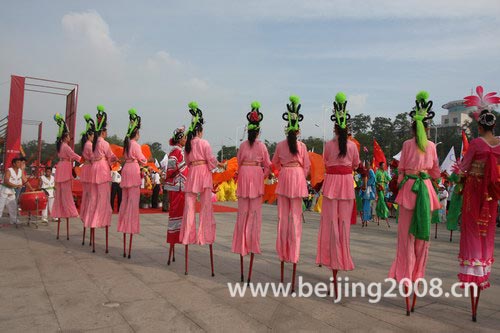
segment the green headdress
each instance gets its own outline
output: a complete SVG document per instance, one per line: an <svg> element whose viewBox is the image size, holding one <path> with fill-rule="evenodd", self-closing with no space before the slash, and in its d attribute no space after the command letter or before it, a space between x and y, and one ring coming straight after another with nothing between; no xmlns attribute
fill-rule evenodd
<svg viewBox="0 0 500 333"><path fill-rule="evenodd" d="M137 115L136 111L133 107L131 110L130 108L128 112L129 114L129 123L127 132L126 136L129 138L130 138L135 129L139 130L141 126L141 117Z"/></svg>
<svg viewBox="0 0 500 333"><path fill-rule="evenodd" d="M97 107L96 122L96 126L95 130L99 132L106 129L107 125L107 115L105 111L105 109L103 105L98 105Z"/></svg>
<svg viewBox="0 0 500 333"><path fill-rule="evenodd" d="M85 130L81 133L81 136L86 135L88 135L94 132L95 130L95 124L90 114L86 114L85 113L84 118L86 122L86 126Z"/></svg>
<svg viewBox="0 0 500 333"><path fill-rule="evenodd" d="M64 119L60 113L56 113L53 117L59 127L57 135L57 139L58 141L61 140L61 139L64 134L69 132L68 128Z"/></svg>
<svg viewBox="0 0 500 333"><path fill-rule="evenodd" d="M416 96L416 100L414 109L410 113L410 115L416 124L416 139L418 148L425 153L428 141L426 132L424 122L431 119L435 116L435 113L431 110L433 103L429 98L429 93L426 91L419 91Z"/></svg>
<svg viewBox="0 0 500 333"><path fill-rule="evenodd" d="M193 101L188 104L190 114L192 115L192 119L188 132L195 132L196 129L201 127L204 123L203 115L201 110L198 108L198 104Z"/></svg>
<svg viewBox="0 0 500 333"><path fill-rule="evenodd" d="M287 104L287 108L288 112L283 113L282 118L289 123L285 129L285 133L288 133L290 131L298 131L300 128L299 122L303 121L303 115L299 113L301 106L299 97L295 95L291 95L289 99L291 103Z"/></svg>
<svg viewBox="0 0 500 333"><path fill-rule="evenodd" d="M342 92L338 92L335 97L335 101L333 102L334 108L332 111L333 115L330 117L332 121L336 122L340 128L345 129L347 128L347 122L350 118L349 110L346 109L347 102L347 98L345 94Z"/></svg>
<svg viewBox="0 0 500 333"><path fill-rule="evenodd" d="M248 121L247 130L259 130L260 128L260 123L263 119L263 115L260 111L260 103L256 101L255 101L251 103L251 110L246 116Z"/></svg>

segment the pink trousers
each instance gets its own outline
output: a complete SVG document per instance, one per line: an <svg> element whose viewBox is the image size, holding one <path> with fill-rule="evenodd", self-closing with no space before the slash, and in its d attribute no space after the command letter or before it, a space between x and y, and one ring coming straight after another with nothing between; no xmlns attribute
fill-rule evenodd
<svg viewBox="0 0 500 333"><path fill-rule="evenodd" d="M398 231L398 235L396 256L389 273L389 278L395 278L399 283L403 278L407 278L414 282L419 278L423 278L425 276L425 272L428 256L430 242L417 239L411 234L409 234L409 230L413 214L413 210L409 210L399 205Z"/></svg>
<svg viewBox="0 0 500 333"><path fill-rule="evenodd" d="M213 208L211 199L212 193L210 188L205 188L203 192L200 195L200 200L201 206L199 216L199 223L198 234L196 234L196 205L197 193L185 192L185 204L181 228L179 237L182 244L186 245L191 244L197 244L201 245L214 243L216 234L216 228L215 219L213 213Z"/></svg>
<svg viewBox="0 0 500 333"><path fill-rule="evenodd" d="M240 254L244 256L250 253L261 254L260 245L260 240L262 220L262 197L258 197L256 198L238 198L238 213L233 235L232 248L232 252Z"/></svg>
<svg viewBox="0 0 500 333"><path fill-rule="evenodd" d="M119 213L118 220L117 231L130 234L136 234L140 233L139 201L140 197L140 189L139 185L134 187L122 188L122 199L121 204L119 208Z"/></svg>
<svg viewBox="0 0 500 333"><path fill-rule="evenodd" d="M100 228L112 225L111 224L112 209L110 203L110 194L111 186L109 182L106 182L101 184L97 184L91 183L91 189L90 196L89 200L92 200L88 207L90 208L88 223L87 227L96 228Z"/></svg>
<svg viewBox="0 0 500 333"><path fill-rule="evenodd" d="M294 263L298 262L300 254L300 246L302 230L302 198L289 198L278 194L278 218L277 235L276 248L280 261L284 261Z"/></svg>
<svg viewBox="0 0 500 333"><path fill-rule="evenodd" d="M350 230L352 213L354 202L352 199L348 200L339 200L323 197L320 225L318 236L316 264L320 264L335 270L349 271L354 269L354 264L350 252Z"/></svg>
<svg viewBox="0 0 500 333"><path fill-rule="evenodd" d="M80 216L76 208L73 197L72 188L72 181L70 180L65 182L57 182L55 188L54 202L52 212L52 218L68 218Z"/></svg>

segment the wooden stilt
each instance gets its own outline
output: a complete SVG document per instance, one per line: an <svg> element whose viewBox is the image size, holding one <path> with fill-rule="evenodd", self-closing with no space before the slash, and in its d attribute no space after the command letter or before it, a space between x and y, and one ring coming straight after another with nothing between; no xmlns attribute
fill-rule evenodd
<svg viewBox="0 0 500 333"><path fill-rule="evenodd" d="M411 312L415 312L414 311L416 304L417 296L415 292L414 291L412 304L411 308Z"/></svg>
<svg viewBox="0 0 500 333"><path fill-rule="evenodd" d="M173 256L172 261L175 262L175 243L172 243L172 254Z"/></svg>
<svg viewBox="0 0 500 333"><path fill-rule="evenodd" d="M284 281L284 261L281 261L281 280L280 280L282 284Z"/></svg>
<svg viewBox="0 0 500 333"><path fill-rule="evenodd" d="M57 233L56 239L58 240L59 239L60 229L60 221L61 223L60 217L58 220Z"/></svg>
<svg viewBox="0 0 500 333"><path fill-rule="evenodd" d="M128 255L128 259L132 258L131 257L131 252L132 244L133 234L128 235L130 236L129 243Z"/></svg>
<svg viewBox="0 0 500 333"><path fill-rule="evenodd" d="M185 245L185 275L188 275L188 245Z"/></svg>
<svg viewBox="0 0 500 333"><path fill-rule="evenodd" d="M338 283L337 278L338 270L332 270L333 279L334 287L334 295L335 299L337 299L338 289Z"/></svg>
<svg viewBox="0 0 500 333"><path fill-rule="evenodd" d="M437 235L438 225L436 222L435 227L435 239L437 239Z"/></svg>
<svg viewBox="0 0 500 333"><path fill-rule="evenodd" d="M214 270L213 253L213 245L211 244L209 246L210 250L210 254L211 270L212 273L211 274L212 278L215 274L214 275Z"/></svg>
<svg viewBox="0 0 500 333"><path fill-rule="evenodd" d="M95 228L91 228L92 240L92 252L95 253Z"/></svg>
<svg viewBox="0 0 500 333"><path fill-rule="evenodd" d="M170 265L172 253L173 251L173 245L174 244L170 243L169 248L169 256L168 258L167 265Z"/></svg>
<svg viewBox="0 0 500 333"><path fill-rule="evenodd" d="M126 257L126 233L123 233L123 257Z"/></svg>
<svg viewBox="0 0 500 333"><path fill-rule="evenodd" d="M451 230L450 233L450 242L452 242L453 230Z"/></svg>
<svg viewBox="0 0 500 333"><path fill-rule="evenodd" d="M254 253L251 253L250 260L249 270L247 283L249 286L251 279L252 272L254 257Z"/></svg>
<svg viewBox="0 0 500 333"><path fill-rule="evenodd" d="M409 295L405 297L406 305L406 315L409 316L410 316L410 304ZM404 286L405 294L408 294L408 287L406 285Z"/></svg>
<svg viewBox="0 0 500 333"><path fill-rule="evenodd" d="M243 261L243 257L240 253L240 278L241 282L244 282L244 274Z"/></svg>
<svg viewBox="0 0 500 333"><path fill-rule="evenodd" d="M69 218L66 218L67 235L67 240L69 240Z"/></svg>
<svg viewBox="0 0 500 333"><path fill-rule="evenodd" d="M109 226L106 226L105 228L105 232L106 244L105 253L106 253L110 252L108 250L108 232Z"/></svg>
<svg viewBox="0 0 500 333"><path fill-rule="evenodd" d="M87 228L83 227L83 232L82 247L85 243L85 241L86 229Z"/></svg>
<svg viewBox="0 0 500 333"><path fill-rule="evenodd" d="M297 264L295 263L293 263L293 267L292 280L292 293L295 292L295 288L296 272L296 268Z"/></svg>

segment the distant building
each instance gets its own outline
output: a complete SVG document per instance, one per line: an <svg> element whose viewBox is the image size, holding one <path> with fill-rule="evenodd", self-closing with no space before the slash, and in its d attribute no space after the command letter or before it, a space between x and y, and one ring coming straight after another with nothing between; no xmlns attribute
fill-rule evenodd
<svg viewBox="0 0 500 333"><path fill-rule="evenodd" d="M442 108L448 110L448 115L441 115L441 122L440 127L458 127L462 128L465 125L466 121L472 121L468 114L476 110L476 107L468 107L464 105L464 100L454 100L456 101L451 101L443 105Z"/></svg>

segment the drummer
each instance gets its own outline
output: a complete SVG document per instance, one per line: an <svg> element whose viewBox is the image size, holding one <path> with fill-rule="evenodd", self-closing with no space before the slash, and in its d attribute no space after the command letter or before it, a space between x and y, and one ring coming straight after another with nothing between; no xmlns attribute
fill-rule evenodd
<svg viewBox="0 0 500 333"><path fill-rule="evenodd" d="M48 222L48 215L51 214L54 201L55 178L52 174L52 168L48 165L45 169L45 173L40 178L40 188L47 194L48 202L46 208L42 212L42 222Z"/></svg>
<svg viewBox="0 0 500 333"><path fill-rule="evenodd" d="M20 158L14 158L12 161L12 167L8 168L5 173L3 182L0 191L0 215L2 214L5 206L7 206L9 213L10 220L10 224L17 224L17 197L16 193L26 184L31 189L31 185L27 182L26 178L23 174L22 166L23 162Z"/></svg>

